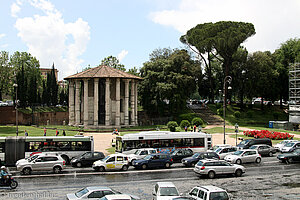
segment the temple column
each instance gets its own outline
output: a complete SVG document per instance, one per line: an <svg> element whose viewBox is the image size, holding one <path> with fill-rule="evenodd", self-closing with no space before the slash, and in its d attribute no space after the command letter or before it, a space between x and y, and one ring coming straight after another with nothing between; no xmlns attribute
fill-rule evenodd
<svg viewBox="0 0 300 200"><path fill-rule="evenodd" d="M99 88L99 78L95 78L94 81L94 126L98 126L99 122L97 121L99 120L98 117L99 108L98 104L99 100L99 92L98 94Z"/></svg>
<svg viewBox="0 0 300 200"><path fill-rule="evenodd" d="M135 125L135 100L134 96L135 92L135 84L134 80L131 80L131 94L130 98L131 106L131 125Z"/></svg>
<svg viewBox="0 0 300 200"><path fill-rule="evenodd" d="M74 83L71 79L69 82L69 125L75 125L75 106L74 87Z"/></svg>
<svg viewBox="0 0 300 200"><path fill-rule="evenodd" d="M84 117L84 126L87 126L88 124L88 79L85 79L84 82L84 103L83 101L84 106L82 107L84 107L83 111Z"/></svg>
<svg viewBox="0 0 300 200"><path fill-rule="evenodd" d="M125 96L124 111L125 112L124 115L125 125L128 126L129 124L129 108L128 110L129 106L129 80L127 79L125 79Z"/></svg>
<svg viewBox="0 0 300 200"><path fill-rule="evenodd" d="M138 112L138 104L137 100L138 98L138 93L137 89L138 83L136 80L135 85L135 125L138 125L138 114L137 116Z"/></svg>
<svg viewBox="0 0 300 200"><path fill-rule="evenodd" d="M106 78L105 87L105 125L108 126L110 125L110 119L111 115L110 106L110 79L108 78Z"/></svg>
<svg viewBox="0 0 300 200"><path fill-rule="evenodd" d="M76 80L75 83L75 125L78 125L76 126L80 125L80 80Z"/></svg>
<svg viewBox="0 0 300 200"><path fill-rule="evenodd" d="M116 126L120 126L120 78L117 78L116 81L116 89L115 87L116 91L116 111L115 120L115 124Z"/></svg>

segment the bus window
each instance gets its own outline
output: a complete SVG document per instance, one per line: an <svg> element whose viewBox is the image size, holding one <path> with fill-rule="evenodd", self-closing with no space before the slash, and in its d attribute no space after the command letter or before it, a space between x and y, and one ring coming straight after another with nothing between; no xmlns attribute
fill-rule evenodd
<svg viewBox="0 0 300 200"><path fill-rule="evenodd" d="M204 138L198 138L194 139L194 146L200 147L204 147L205 146L204 143Z"/></svg>
<svg viewBox="0 0 300 200"><path fill-rule="evenodd" d="M1 142L0 145L0 153L4 153L5 151L5 142Z"/></svg>

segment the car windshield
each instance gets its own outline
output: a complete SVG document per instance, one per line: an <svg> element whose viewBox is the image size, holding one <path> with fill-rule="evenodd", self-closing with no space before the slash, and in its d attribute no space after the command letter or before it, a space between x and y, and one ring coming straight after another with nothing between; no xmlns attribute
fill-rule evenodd
<svg viewBox="0 0 300 200"><path fill-rule="evenodd" d="M293 153L296 154L300 154L300 149L295 149Z"/></svg>
<svg viewBox="0 0 300 200"><path fill-rule="evenodd" d="M201 153L196 153L191 157L193 158L197 158L200 154Z"/></svg>
<svg viewBox="0 0 300 200"><path fill-rule="evenodd" d="M296 143L291 142L290 143L286 143L285 146L286 147L291 147Z"/></svg>
<svg viewBox="0 0 300 200"><path fill-rule="evenodd" d="M222 149L223 148L219 148L214 151L217 153L219 153Z"/></svg>
<svg viewBox="0 0 300 200"><path fill-rule="evenodd" d="M242 151L236 151L236 153L235 151L233 155L240 155L244 152Z"/></svg>
<svg viewBox="0 0 300 200"><path fill-rule="evenodd" d="M34 155L30 157L26 160L28 160L30 162L34 160L38 157L38 155Z"/></svg>
<svg viewBox="0 0 300 200"><path fill-rule="evenodd" d="M83 196L84 195L90 191L86 188L83 189L75 193L75 195L79 198Z"/></svg>
<svg viewBox="0 0 300 200"><path fill-rule="evenodd" d="M244 140L240 142L241 145L245 145L250 141L248 140Z"/></svg>
<svg viewBox="0 0 300 200"><path fill-rule="evenodd" d="M150 155L146 155L148 156L144 157L144 160L149 160L153 157Z"/></svg>
<svg viewBox="0 0 300 200"><path fill-rule="evenodd" d="M142 150L136 150L134 154L136 155L140 155L140 151Z"/></svg>
<svg viewBox="0 0 300 200"><path fill-rule="evenodd" d="M249 148L251 149L257 149L259 147L254 145Z"/></svg>
<svg viewBox="0 0 300 200"><path fill-rule="evenodd" d="M101 160L104 161L105 161L109 159L111 157L109 156L108 156L103 159Z"/></svg>
<svg viewBox="0 0 300 200"><path fill-rule="evenodd" d="M284 144L288 143L288 141L282 141L278 144Z"/></svg>
<svg viewBox="0 0 300 200"><path fill-rule="evenodd" d="M209 200L217 200L215 199L220 200L228 200L229 198L226 192L222 191L223 192L212 192L211 191Z"/></svg>
<svg viewBox="0 0 300 200"><path fill-rule="evenodd" d="M177 189L174 187L164 187L160 188L160 196L179 196Z"/></svg>

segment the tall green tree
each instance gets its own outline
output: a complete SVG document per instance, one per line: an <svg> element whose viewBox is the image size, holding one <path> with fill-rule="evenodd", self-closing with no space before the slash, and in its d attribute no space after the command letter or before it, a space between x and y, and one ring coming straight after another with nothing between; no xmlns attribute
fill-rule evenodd
<svg viewBox="0 0 300 200"><path fill-rule="evenodd" d="M3 100L3 95L7 95L10 94L13 82L12 77L13 79L13 71L11 65L10 67L9 53L5 51L1 51L0 54L0 100Z"/></svg>
<svg viewBox="0 0 300 200"><path fill-rule="evenodd" d="M149 113L162 115L166 113L171 115L180 112L184 108L186 99L195 91L196 85L196 77L200 75L202 70L195 66L200 65L194 62L186 50L174 50L169 54L169 49L160 49L153 52L150 57L150 61L146 62L141 69L141 75L143 79L139 86L139 93L141 97L141 102L145 110Z"/></svg>
<svg viewBox="0 0 300 200"><path fill-rule="evenodd" d="M109 56L105 58L101 61L101 65L104 65L115 68L116 69L123 71L126 71L126 69L124 65L119 62L118 58L117 58L113 56Z"/></svg>
<svg viewBox="0 0 300 200"><path fill-rule="evenodd" d="M282 107L282 100L288 100L289 94L289 89L288 91L289 85L289 66L294 63L296 62L300 62L300 39L294 38L296 39L290 39L285 42L281 44L280 48L276 50L273 54L274 61L276 65L277 72L279 73L278 80L278 84L276 85L279 91L278 93L279 95L281 109Z"/></svg>

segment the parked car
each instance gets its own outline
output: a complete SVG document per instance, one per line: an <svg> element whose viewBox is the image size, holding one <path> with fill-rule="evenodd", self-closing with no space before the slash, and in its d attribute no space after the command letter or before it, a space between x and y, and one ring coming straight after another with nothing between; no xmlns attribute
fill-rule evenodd
<svg viewBox="0 0 300 200"><path fill-rule="evenodd" d="M281 151L285 144L286 144L290 142L298 142L298 140L284 140L282 141L274 146L274 147L277 151L281 152Z"/></svg>
<svg viewBox="0 0 300 200"><path fill-rule="evenodd" d="M101 172L108 170L120 170L127 171L129 166L128 156L123 154L113 154L109 155L101 160L95 161L92 166L95 171L103 171Z"/></svg>
<svg viewBox="0 0 300 200"><path fill-rule="evenodd" d="M189 194L193 199L198 200L215 200L213 199L222 200L229 200L229 196L226 190L220 188L215 186L209 185L207 186L197 186L192 189L189 193Z"/></svg>
<svg viewBox="0 0 300 200"><path fill-rule="evenodd" d="M282 147L281 152L282 153L291 152L295 149L298 148L300 148L300 141L294 141L296 142L291 142L287 143Z"/></svg>
<svg viewBox="0 0 300 200"><path fill-rule="evenodd" d="M271 146L263 144L259 144L261 145L254 145L249 148L252 149L257 150L260 155L264 156L268 156L272 157L274 153L275 154L276 153L276 149Z"/></svg>
<svg viewBox="0 0 300 200"><path fill-rule="evenodd" d="M243 140L236 146L240 149L248 149L253 145L262 144L266 144L270 146L272 146L272 142L271 139L267 138L259 138L255 139L249 139Z"/></svg>
<svg viewBox="0 0 300 200"><path fill-rule="evenodd" d="M237 148L235 147L230 146L226 147L221 147L215 150L215 152L219 155L220 159L224 159L225 157L225 156L233 154L236 150L237 152Z"/></svg>
<svg viewBox="0 0 300 200"><path fill-rule="evenodd" d="M100 200L133 200L135 199L130 196L125 194L115 194L113 195L107 195L99 199Z"/></svg>
<svg viewBox="0 0 300 200"><path fill-rule="evenodd" d="M232 147L232 145L226 144L218 144L220 145L215 145L210 148L209 151L214 151L219 148L222 147Z"/></svg>
<svg viewBox="0 0 300 200"><path fill-rule="evenodd" d="M86 187L74 193L71 193L67 194L67 199L70 200L89 199L96 199L100 198L107 197L110 195L120 195L120 194L129 196L129 200L136 200L140 199L140 198L134 195L128 194L122 194L122 193L111 188L106 186L93 186L91 187Z"/></svg>
<svg viewBox="0 0 300 200"><path fill-rule="evenodd" d="M173 160L173 162L181 162L182 159L188 157L192 156L193 155L193 151L190 149L177 149L171 153L171 157Z"/></svg>
<svg viewBox="0 0 300 200"><path fill-rule="evenodd" d="M158 153L157 150L158 149L150 148L145 148L143 149L138 149L132 154L128 154L129 162L132 163L132 161L141 159L148 155Z"/></svg>
<svg viewBox="0 0 300 200"><path fill-rule="evenodd" d="M262 155L258 154L257 150L247 149L243 150L236 151L234 154L230 155L227 155L224 159L225 161L238 164L254 162L256 163L260 163L261 161L261 156Z"/></svg>
<svg viewBox="0 0 300 200"><path fill-rule="evenodd" d="M76 157L72 158L71 162L70 162L72 166L80 167L85 166L92 166L95 161L100 160L106 157L105 156L102 152L86 152Z"/></svg>
<svg viewBox="0 0 300 200"><path fill-rule="evenodd" d="M194 169L194 171L196 174L203 175L208 175L208 177L212 179L213 178L217 175L224 174L233 174L238 177L245 173L245 169L244 167L240 165L234 164L229 163L223 160L206 159L204 160L200 160L196 165Z"/></svg>
<svg viewBox="0 0 300 200"><path fill-rule="evenodd" d="M40 154L35 154L35 156L31 156L30 158L26 159L22 159L16 162L16 166L18 171L19 171L23 174L28 175L32 173L34 171L52 171L55 173L60 173L65 167L66 163L65 161L60 155L51 153L52 154L42 153L38 153Z"/></svg>
<svg viewBox="0 0 300 200"><path fill-rule="evenodd" d="M180 196L178 191L175 185L171 182L157 182L154 187L153 192L153 200L171 200Z"/></svg>
<svg viewBox="0 0 300 200"><path fill-rule="evenodd" d="M277 156L277 160L278 159L283 162L286 162L288 164L294 162L300 161L300 149L295 149L293 152L289 153L280 154Z"/></svg>
<svg viewBox="0 0 300 200"><path fill-rule="evenodd" d="M181 196L182 197L178 197L171 199L174 200L193 200L195 199L191 197Z"/></svg>
<svg viewBox="0 0 300 200"><path fill-rule="evenodd" d="M0 106L8 106L8 103L6 102L0 101Z"/></svg>
<svg viewBox="0 0 300 200"><path fill-rule="evenodd" d="M173 161L170 155L169 154L157 153L158 154L153 154L149 155L142 159L133 161L132 164L133 167L137 169L157 168L163 168L161 167L169 168L173 163Z"/></svg>
<svg viewBox="0 0 300 200"><path fill-rule="evenodd" d="M198 152L200 153L195 153L192 157L188 157L183 159L182 160L181 162L186 166L193 166L191 167L195 166L198 161L204 159L220 159L219 155L215 152Z"/></svg>
<svg viewBox="0 0 300 200"><path fill-rule="evenodd" d="M111 187L102 186L98 186L96 187L86 187L74 193L67 194L67 198L68 200L83 199L96 198L100 198L106 195L115 194L121 194L121 193L117 191L110 188Z"/></svg>

